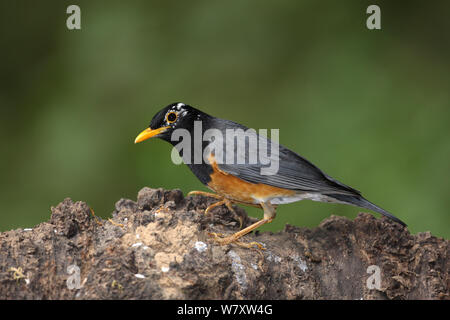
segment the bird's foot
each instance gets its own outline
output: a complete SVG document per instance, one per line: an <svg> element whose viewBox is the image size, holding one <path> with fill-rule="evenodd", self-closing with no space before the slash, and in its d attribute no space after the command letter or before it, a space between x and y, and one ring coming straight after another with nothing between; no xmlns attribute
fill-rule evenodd
<svg viewBox="0 0 450 320"><path fill-rule="evenodd" d="M217 194L208 192L200 191L190 191L187 195L187 196L200 195L207 197L212 197L218 199L223 199L223 197Z"/></svg>
<svg viewBox="0 0 450 320"><path fill-rule="evenodd" d="M220 245L227 245L233 243L241 247L248 248L256 248L260 250L266 250L266 248L260 243L254 241L248 243L240 241L239 238L234 235L233 235L226 237L225 238L223 234L213 232L211 233L207 233L214 239L212 240L216 242Z"/></svg>
<svg viewBox="0 0 450 320"><path fill-rule="evenodd" d="M220 200L208 206L204 212L205 215L209 214L210 211L216 207L223 205L226 205L227 207L239 221L240 225L239 229L243 229L242 228L244 221L243 217L236 213L236 212L232 206L232 201L222 196L212 193L200 191L192 191L187 194L189 196L196 195L200 195L208 197L212 197L217 199Z"/></svg>
<svg viewBox="0 0 450 320"><path fill-rule="evenodd" d="M89 208L91 213L95 220L98 225L102 225L102 223L100 219L96 216L94 211L90 206Z"/></svg>
<svg viewBox="0 0 450 320"><path fill-rule="evenodd" d="M119 223L114 221L113 219L109 218L108 221L115 226L122 228L124 228L124 224Z"/></svg>

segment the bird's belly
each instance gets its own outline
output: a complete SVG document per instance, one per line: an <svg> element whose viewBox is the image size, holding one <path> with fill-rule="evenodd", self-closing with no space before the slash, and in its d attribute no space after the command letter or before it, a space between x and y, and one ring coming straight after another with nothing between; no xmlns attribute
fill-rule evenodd
<svg viewBox="0 0 450 320"><path fill-rule="evenodd" d="M339 203L343 203L342 202L322 194L309 192L300 192L293 195L281 197L275 197L270 200L271 204L285 204L303 200L309 200L321 202Z"/></svg>
<svg viewBox="0 0 450 320"><path fill-rule="evenodd" d="M293 190L284 189L263 184L254 184L243 180L230 174L226 173L215 167L213 172L210 176L211 180L208 182L207 186L217 193L231 200L246 204L257 204L268 201L273 198L288 198L294 196L296 192Z"/></svg>

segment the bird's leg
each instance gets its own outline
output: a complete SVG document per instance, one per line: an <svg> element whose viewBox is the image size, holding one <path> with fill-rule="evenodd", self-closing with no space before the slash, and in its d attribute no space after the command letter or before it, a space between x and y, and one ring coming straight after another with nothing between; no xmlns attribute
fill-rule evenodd
<svg viewBox="0 0 450 320"><path fill-rule="evenodd" d="M200 195L208 197L212 197L221 200L208 206L205 211L205 215L209 213L212 209L218 206L223 205L225 204L227 207L239 221L240 223L240 228L241 230L244 220L241 216L236 213L232 206L232 201L224 197L217 194L201 191L192 191L188 193L188 196L196 195Z"/></svg>
<svg viewBox="0 0 450 320"><path fill-rule="evenodd" d="M211 197L222 200L224 197L217 194L208 192L200 191L191 191L186 195L188 196L197 195L201 195L207 197Z"/></svg>
<svg viewBox="0 0 450 320"><path fill-rule="evenodd" d="M272 222L276 215L276 209L268 202L261 202L260 204L264 211L264 218L261 220L241 230L230 236L223 238L221 238L218 234L214 233L209 233L215 238L213 239L221 245L226 245L234 242L235 243L241 246L247 247L251 247L254 245L258 246L261 249L263 249L262 245L256 242L252 242L247 244L245 244L237 240L250 232L263 225Z"/></svg>
<svg viewBox="0 0 450 320"><path fill-rule="evenodd" d="M239 229L242 229L244 221L244 219L241 215L237 214L237 213L232 206L232 202L229 200L224 198L225 204L230 211L232 212L235 217L237 217L240 223Z"/></svg>
<svg viewBox="0 0 450 320"><path fill-rule="evenodd" d="M204 213L205 213L205 215L212 209L217 206L219 206L225 203L224 201L224 197L221 196L217 194L201 191L191 191L186 195L188 196L197 195L201 195L207 197L211 197L221 200L215 203L214 203L207 207Z"/></svg>
<svg viewBox="0 0 450 320"><path fill-rule="evenodd" d="M224 204L225 204L225 200L221 200L212 204L207 207L204 213L206 215L213 209L216 207L220 206Z"/></svg>

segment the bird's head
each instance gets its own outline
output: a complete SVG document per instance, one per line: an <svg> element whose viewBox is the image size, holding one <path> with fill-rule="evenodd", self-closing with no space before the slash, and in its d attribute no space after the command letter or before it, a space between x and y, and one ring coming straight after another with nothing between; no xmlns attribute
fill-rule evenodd
<svg viewBox="0 0 450 320"><path fill-rule="evenodd" d="M207 115L188 105L180 102L176 103L173 103L160 110L153 118L148 128L141 132L135 139L135 143L138 143L153 137L156 137L164 140L170 142L173 131L177 129L186 129L190 132L194 126L194 121L201 120L202 115L206 116Z"/></svg>

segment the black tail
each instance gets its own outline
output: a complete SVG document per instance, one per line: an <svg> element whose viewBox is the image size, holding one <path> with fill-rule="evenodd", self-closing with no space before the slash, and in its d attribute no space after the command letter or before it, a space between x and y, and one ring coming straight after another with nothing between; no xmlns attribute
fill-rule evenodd
<svg viewBox="0 0 450 320"><path fill-rule="evenodd" d="M359 207L368 209L379 213L397 222L403 226L407 225L402 221L390 213L372 203L365 199L361 196L357 195L351 196L353 195L334 194L330 194L326 196L328 196L333 198L339 201L347 203L351 205L357 206Z"/></svg>

